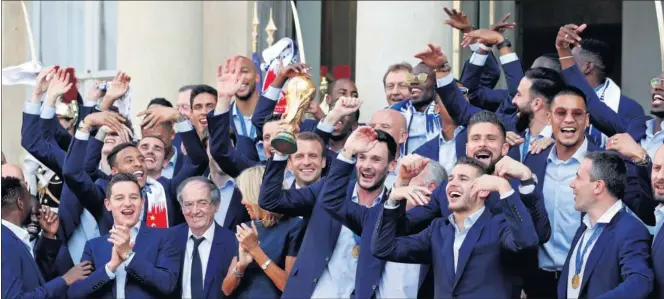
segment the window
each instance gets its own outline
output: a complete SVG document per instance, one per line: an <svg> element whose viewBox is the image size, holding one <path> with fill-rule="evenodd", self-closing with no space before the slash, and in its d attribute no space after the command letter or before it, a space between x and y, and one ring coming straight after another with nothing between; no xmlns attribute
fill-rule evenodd
<svg viewBox="0 0 664 299"><path fill-rule="evenodd" d="M78 81L79 92L85 98L86 93L95 80L111 80L116 74L117 16L117 2L113 1L42 1L36 2L30 1L31 22L35 43L37 60L41 61L43 66L56 65L75 68Z"/></svg>

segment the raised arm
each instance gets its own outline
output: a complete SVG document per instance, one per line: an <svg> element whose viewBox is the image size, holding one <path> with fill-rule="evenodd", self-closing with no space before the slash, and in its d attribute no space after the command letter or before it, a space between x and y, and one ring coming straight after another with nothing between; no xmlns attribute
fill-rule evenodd
<svg viewBox="0 0 664 299"><path fill-rule="evenodd" d="M501 231L501 238L502 248L508 251L517 252L526 249L535 248L540 242L536 229L528 210L521 200L519 192L512 190L510 192L501 192L501 202L503 213L496 217L506 220L502 222Z"/></svg>
<svg viewBox="0 0 664 299"><path fill-rule="evenodd" d="M352 158L345 157L344 154L339 154L332 164L322 189L322 193L321 206L334 218L342 223L357 235L361 235L364 225L364 221L369 210L370 209L351 201L347 197L347 191L356 160Z"/></svg>
<svg viewBox="0 0 664 299"><path fill-rule="evenodd" d="M316 203L316 197L321 194L322 188L326 179L321 179L317 182L307 187L298 189L283 189L283 185L284 173L286 169L288 156L284 156L276 154L270 159L268 159L260 190L258 203L261 208L273 212L290 216L296 216L309 217L311 214Z"/></svg>
<svg viewBox="0 0 664 299"><path fill-rule="evenodd" d="M377 221L376 228L371 240L371 252L377 258L389 261L403 263L430 264L432 259L432 233L442 231L440 219L436 219L424 230L416 234L403 237L397 237L397 226L398 218L404 214L406 205L402 203L395 206L390 205L386 202L382 208L382 212Z"/></svg>

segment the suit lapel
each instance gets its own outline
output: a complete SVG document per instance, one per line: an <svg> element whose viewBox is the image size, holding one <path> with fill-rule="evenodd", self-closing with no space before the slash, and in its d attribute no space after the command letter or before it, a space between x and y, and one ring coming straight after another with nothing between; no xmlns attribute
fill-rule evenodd
<svg viewBox="0 0 664 299"><path fill-rule="evenodd" d="M458 258L457 269L454 284L452 288L453 289L456 287L460 279L463 274L464 269L477 242L485 225L490 219L491 211L486 208L480 217L475 224L473 224L468 233L462 244L458 254Z"/></svg>
<svg viewBox="0 0 664 299"><path fill-rule="evenodd" d="M206 298L209 297L209 293L216 274L217 267L218 267L220 258L226 255L225 248L222 246L223 244L221 237L221 227L214 223L215 227L215 234L214 238L210 252L215 254L210 254L207 266L204 284L204 293L206 293Z"/></svg>
<svg viewBox="0 0 664 299"><path fill-rule="evenodd" d="M445 262L444 261L445 279L449 280L449 285L453 285L455 276L454 265L454 242L455 234L454 227L447 221L448 225L444 226L441 232L444 242L443 247L443 255Z"/></svg>
<svg viewBox="0 0 664 299"><path fill-rule="evenodd" d="M616 223L625 212L621 211L616 214L608 225L604 229L593 246L593 247L584 266L584 271L580 293L583 292L584 288L587 284L589 277L592 273L597 263L602 255L605 248L612 242L613 238L613 233L612 231Z"/></svg>
<svg viewBox="0 0 664 299"><path fill-rule="evenodd" d="M37 273L39 283L44 285L45 281L37 264L35 259L31 253L29 247L21 240L8 228L2 224L2 233L3 235L14 239L21 251L25 254L27 258L31 259L33 262L29 263L33 266L33 270ZM36 241L35 246L36 248Z"/></svg>
<svg viewBox="0 0 664 299"><path fill-rule="evenodd" d="M664 240L664 229L660 229L660 230L657 234L654 239L652 251L654 254L658 248L663 242L662 240Z"/></svg>

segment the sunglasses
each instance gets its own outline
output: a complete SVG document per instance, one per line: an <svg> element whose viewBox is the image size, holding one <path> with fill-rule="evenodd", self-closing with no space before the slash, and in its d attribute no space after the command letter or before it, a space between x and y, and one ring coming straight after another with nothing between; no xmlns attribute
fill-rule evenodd
<svg viewBox="0 0 664 299"><path fill-rule="evenodd" d="M428 74L426 73L422 73L415 75L411 73L410 72L407 76L406 80L411 84L418 84L422 83L426 81L428 77Z"/></svg>
<svg viewBox="0 0 664 299"><path fill-rule="evenodd" d="M664 79L658 78L654 78L650 80L650 84L653 89L659 88L663 86L662 84L663 80Z"/></svg>
<svg viewBox="0 0 664 299"><path fill-rule="evenodd" d="M557 120L562 121L569 115L571 115L574 120L578 122L583 120L586 113L587 112L582 109L574 109L558 108L553 111L554 116Z"/></svg>

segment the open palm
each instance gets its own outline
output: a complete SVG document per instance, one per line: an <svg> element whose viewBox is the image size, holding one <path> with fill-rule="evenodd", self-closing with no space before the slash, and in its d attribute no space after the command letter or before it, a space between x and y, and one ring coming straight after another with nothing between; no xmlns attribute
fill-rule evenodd
<svg viewBox="0 0 664 299"><path fill-rule="evenodd" d="M225 96L230 97L236 94L241 87L240 78L240 64L239 57L235 57L231 59L226 59L225 68L220 65L218 66L216 82L217 82L217 90L219 96Z"/></svg>
<svg viewBox="0 0 664 299"><path fill-rule="evenodd" d="M444 55L440 47L441 46L435 46L432 44L428 44L428 49L415 55L416 58L420 59L423 63L432 68L442 67L447 61L447 58L445 54Z"/></svg>

